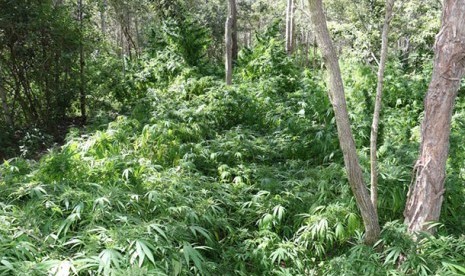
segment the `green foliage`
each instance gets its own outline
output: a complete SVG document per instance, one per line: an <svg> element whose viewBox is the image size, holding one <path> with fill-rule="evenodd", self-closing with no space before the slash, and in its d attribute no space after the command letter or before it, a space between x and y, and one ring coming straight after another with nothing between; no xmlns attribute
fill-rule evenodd
<svg viewBox="0 0 465 276"><path fill-rule="evenodd" d="M161 51L170 51L181 56L186 63L190 66L196 66L200 67L205 65L204 63L207 49L210 42L210 34L208 29L203 26L197 21L190 17L180 19L167 19L162 22L161 28L153 27L150 39L151 43L151 49L152 55L156 56Z"/></svg>
<svg viewBox="0 0 465 276"><path fill-rule="evenodd" d="M139 95L134 95L128 87L129 81L124 77L127 77L125 70L131 72L131 68L125 68L125 66L132 65L132 63L127 64L128 60L123 60L106 53L102 53L97 56L89 60L86 65L87 79L88 86L91 93L87 96L89 117L92 120L96 120L103 115L123 109L126 105L130 105Z"/></svg>
<svg viewBox="0 0 465 276"><path fill-rule="evenodd" d="M423 99L431 74L430 67L424 65L422 72L415 72L407 73L399 62L395 61L388 64L385 74L382 110L380 122L380 130L378 136L379 206L381 221L389 221L393 218L401 218L409 185L412 177L411 172L416 158L420 140L419 129L423 108ZM374 104L373 103L376 91L376 73L368 66L355 65L354 63L344 63L342 67L344 72L348 105L351 119L353 123L352 127L361 156L361 162L364 168L369 168L369 143Z"/></svg>
<svg viewBox="0 0 465 276"><path fill-rule="evenodd" d="M380 180L378 213L385 224L380 241L373 248L363 244L362 223L346 178L332 112L321 72L300 71L285 53L275 25L265 35L259 35L256 47L242 52L236 72L238 83L227 87L216 74L204 69L209 67L199 62L205 51L205 36L197 41L183 40L186 30L172 22L167 23L162 45L154 46L155 53L125 64L124 80L119 78L121 64L108 58L105 72L96 63L92 70L100 75L90 81L98 91L92 104L122 111L111 122L81 136L77 130L69 134L64 145L51 150L38 161L15 158L0 164L0 274L9 275L221 275L451 275L463 273L465 240L460 234L464 216L456 211L463 206L462 167L463 154L460 145L453 145L451 152L455 159L449 162L451 192L446 195L444 224L438 236L419 235L416 242L407 234L403 225L395 221L401 218L415 150L418 146L417 128L421 114L421 99L426 88L429 72L406 72L399 62L390 63L386 75L386 93L379 152ZM367 147L374 89L374 74L369 67L355 63L345 64L347 95L362 163L367 166ZM454 119L453 140L461 137L462 105L461 101ZM42 140L38 131L23 141L30 151ZM110 77L107 83L98 83L100 77ZM193 25L191 35L203 28ZM197 52L188 47L200 46Z"/></svg>
<svg viewBox="0 0 465 276"><path fill-rule="evenodd" d="M10 126L0 126L0 148L3 148L0 152L0 161L2 161L8 157L8 156L12 156L16 153L15 148L16 142L16 138L14 134L14 130L15 129Z"/></svg>
<svg viewBox="0 0 465 276"><path fill-rule="evenodd" d="M34 153L35 154L39 153L44 150L51 145L53 140L52 136L43 131L36 127L33 127L26 130L19 142L19 146L22 157L34 157Z"/></svg>
<svg viewBox="0 0 465 276"><path fill-rule="evenodd" d="M4 127L0 127L0 146L4 148L0 152L0 160L3 160L10 156L19 155L26 158L35 158L43 152L53 145L54 140L52 135L48 134L46 130L37 126L34 126L18 129L11 126L6 126Z"/></svg>
<svg viewBox="0 0 465 276"><path fill-rule="evenodd" d="M333 259L327 263L321 263L322 271L324 275L433 275L462 275L464 267L462 265L464 262L463 254L457 252L463 252L464 242L463 237L455 238L450 236L444 237L436 237L424 234L417 237L417 241L413 241L410 235L406 233L405 225L395 221L386 224L383 229L381 239L375 246L375 248L369 247L360 243L355 245L344 255Z"/></svg>
<svg viewBox="0 0 465 276"><path fill-rule="evenodd" d="M256 38L257 42L253 49L244 48L240 51L238 59L239 72L243 81L252 81L261 80L267 85L266 89L271 89L285 92L295 90L298 84L297 80L298 76L297 69L293 60L287 56L284 50L284 42L279 34L281 21L276 21L262 34L257 34Z"/></svg>
<svg viewBox="0 0 465 276"><path fill-rule="evenodd" d="M80 88L89 95L93 90L85 84L88 76L86 67L82 74L84 82L80 77L80 56L82 48L83 67L89 59L95 61L96 55L91 58L90 53L98 43L88 16L83 17L81 26L76 17L76 7L70 1L21 1L1 0L0 5L0 80L2 109L0 119L1 130L0 145L0 158L22 154L28 157L35 157L47 148L52 146L51 140L60 141L65 134L67 125L76 124L75 119L79 113L78 109ZM87 9L84 14L88 15Z"/></svg>
<svg viewBox="0 0 465 276"><path fill-rule="evenodd" d="M458 215L457 211L463 208L464 201L461 199L464 192L463 185L463 179L464 175L463 164L464 157L463 146L461 142L461 138L464 133L463 127L464 121L463 115L464 101L460 95L456 102L456 106L454 114L452 118L452 127L450 141L450 153L448 161L446 173L447 173L446 189L441 217L444 218L442 221L449 232L459 235L462 233L463 221Z"/></svg>
<svg viewBox="0 0 465 276"><path fill-rule="evenodd" d="M381 44L381 37L385 6L385 1L360 0L356 2L340 0L331 0L326 4L328 25L334 41L339 45L344 57L354 59L359 63L369 64L377 68ZM407 71L415 71L422 67L425 62L430 62L433 55L433 45L440 26L441 5L437 1L429 0L414 0L407 3L396 1L393 8L394 12L389 31L389 54L395 60L399 60L403 68Z"/></svg>
<svg viewBox="0 0 465 276"><path fill-rule="evenodd" d="M0 7L2 14L0 21L1 28L0 45L0 60L2 79L10 85L4 87L7 92L7 98L11 110L19 106L22 110L16 114L9 114L15 117L16 124L20 126L36 124L41 127L51 127L52 122L56 123L65 118L78 94L78 71L79 45L82 34L79 32L78 23L66 14L71 10L68 5L54 5L52 0L38 2L16 1L0 1Z"/></svg>
<svg viewBox="0 0 465 276"><path fill-rule="evenodd" d="M20 159L7 162L1 166L1 185L5 188L0 200L5 204L4 216L8 227L3 227L4 252L11 252L2 257L0 269L16 274L26 267L39 273L66 272L110 275L123 273L196 274L240 273L257 274L267 271L281 271L283 262L290 270L303 269L310 261L303 259L307 248L296 233L305 225L300 214L311 212L313 204L326 204L332 200L330 194L339 194L336 188L327 190L319 172L327 171L324 177L343 185L341 168L337 167L338 177L334 177L334 167L321 166L329 161L337 147L334 127L323 125L332 120L332 114L322 104L328 104L324 91L307 72L300 82L294 79L296 90L264 91L267 80L246 82L242 85L227 87L214 76L201 76L174 51L161 51L151 61L135 65L128 77L128 86L132 87L134 108L131 116L120 116L106 128L86 136L70 136L66 144L44 156L38 164L29 165ZM17 238L19 228L31 229ZM258 244L260 248L252 253L249 249ZM246 260L249 265L243 266L241 260Z"/></svg>

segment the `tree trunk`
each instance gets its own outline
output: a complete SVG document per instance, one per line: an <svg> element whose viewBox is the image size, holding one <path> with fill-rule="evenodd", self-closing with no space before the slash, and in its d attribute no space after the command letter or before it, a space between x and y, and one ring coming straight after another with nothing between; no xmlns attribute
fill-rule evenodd
<svg viewBox="0 0 465 276"><path fill-rule="evenodd" d="M375 209L370 200L370 196L367 188L364 182L362 173L357 154L354 140L350 126L350 124L345 97L338 59L329 34L324 13L323 14L322 0L309 0L310 17L323 58L329 73L329 97L334 110L340 145L344 157L344 161L348 176L348 179L353 192L365 226L365 243L370 244L375 243L379 236L380 230L378 219Z"/></svg>
<svg viewBox="0 0 465 276"><path fill-rule="evenodd" d="M449 146L449 140L453 107L461 79L465 72L465 0L444 0L443 7L441 29L436 37L434 63L432 78L424 101L425 113L421 129L421 136L420 153L414 169L414 178L408 193L408 197L404 215L409 232L426 231L434 232L434 229L428 229L428 222L435 222L439 220L444 190L445 172Z"/></svg>
<svg viewBox="0 0 465 276"><path fill-rule="evenodd" d="M247 30L247 47L250 48L252 47L252 37L250 29L248 32Z"/></svg>
<svg viewBox="0 0 465 276"><path fill-rule="evenodd" d="M392 11L394 3L394 0L386 0L385 18L382 33L381 54L379 66L377 76L377 84L375 105L373 118L371 130L370 143L370 154L371 176L371 200L376 212L377 210L378 195L377 162L377 144L379 121L382 104L382 98L384 75L386 61L387 57L388 47L388 38L389 28L390 22L392 18Z"/></svg>
<svg viewBox="0 0 465 276"><path fill-rule="evenodd" d="M303 51L304 57L303 62L303 66L306 68L308 68L309 64L309 34L307 31L304 36L304 40L305 39L303 47L304 47Z"/></svg>
<svg viewBox="0 0 465 276"><path fill-rule="evenodd" d="M233 28L233 18L232 13L233 7L235 4L235 0L229 0L228 14L227 17L225 24L225 66L226 80L226 84L228 85L232 84L232 73L233 45L232 36Z"/></svg>
<svg viewBox="0 0 465 276"><path fill-rule="evenodd" d="M82 0L79 0L79 12L80 34L80 42L79 47L80 55L79 53L80 75L80 84L79 88L80 90L80 102L81 120L84 125L87 119L86 112L86 101L85 86L84 65L83 37L84 34L83 29L83 5Z"/></svg>
<svg viewBox="0 0 465 276"><path fill-rule="evenodd" d="M229 5L230 9L229 13L231 17L231 29L232 55L232 62L236 62L237 61L238 53L238 49L237 28L237 15L236 0L229 0Z"/></svg>
<svg viewBox="0 0 465 276"><path fill-rule="evenodd" d="M293 44L294 40L293 36L294 32L294 17L295 5L294 0L288 0L287 4L286 13L286 46L285 48L288 55L292 54L293 50Z"/></svg>
<svg viewBox="0 0 465 276"><path fill-rule="evenodd" d="M136 15L134 18L135 34L135 38L137 54L137 57L140 57L141 53L141 39L139 29L139 16Z"/></svg>
<svg viewBox="0 0 465 276"><path fill-rule="evenodd" d="M291 52L292 54L295 50L297 46L297 44L295 32L295 15L296 5L295 1L297 0L293 0L291 22L291 33L290 31L291 39Z"/></svg>
<svg viewBox="0 0 465 276"><path fill-rule="evenodd" d="M102 0L100 15L101 23L101 31L103 36L106 36L106 16L107 4L107 0Z"/></svg>
<svg viewBox="0 0 465 276"><path fill-rule="evenodd" d="M317 47L316 36L314 36L313 43L313 52L312 65L313 69L317 69L317 64L316 66L317 60Z"/></svg>

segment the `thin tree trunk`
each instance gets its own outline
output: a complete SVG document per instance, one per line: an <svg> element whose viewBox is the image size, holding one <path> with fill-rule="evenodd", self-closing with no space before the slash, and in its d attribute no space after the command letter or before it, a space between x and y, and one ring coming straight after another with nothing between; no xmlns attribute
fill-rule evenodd
<svg viewBox="0 0 465 276"><path fill-rule="evenodd" d="M125 60L125 51L124 40L123 27L121 23L120 24L120 28L118 28L118 33L117 31L118 37L118 42L120 50L120 55L121 59Z"/></svg>
<svg viewBox="0 0 465 276"><path fill-rule="evenodd" d="M305 68L307 68L309 64L309 34L307 31L304 36L304 46L303 44L304 49L304 51L303 49L304 55L303 64Z"/></svg>
<svg viewBox="0 0 465 276"><path fill-rule="evenodd" d="M290 33L291 13L293 0L289 0L287 1L286 12L286 22L285 39L286 43L285 45L285 49L287 54L290 54L289 47L290 49L291 40Z"/></svg>
<svg viewBox="0 0 465 276"><path fill-rule="evenodd" d="M370 141L370 155L371 177L371 200L376 212L377 211L378 191L377 154L377 144L380 114L382 105L382 98L384 75L385 68L388 50L388 36L390 24L392 17L392 11L394 3L394 0L386 0L385 15L384 23L382 33L381 54L377 77L377 83L376 96L373 119L372 123Z"/></svg>
<svg viewBox="0 0 465 276"><path fill-rule="evenodd" d="M461 81L465 73L465 0L444 0L443 7L441 29L436 37L434 63L432 77L424 103L425 107L425 113L421 128L421 135L420 154L414 169L414 179L408 193L408 197L404 215L409 232L426 231L434 232L434 229L428 229L428 222L435 222L439 220L443 198L444 189L446 163L449 149L449 139L451 127L451 120L454 104Z"/></svg>
<svg viewBox="0 0 465 276"><path fill-rule="evenodd" d="M350 126L350 122L348 114L343 85L338 59L330 37L324 13L323 12L322 0L309 0L310 16L311 21L316 34L317 41L329 74L329 97L334 110L339 140L350 185L353 192L365 226L365 243L370 244L375 243L379 236L380 230L378 219L375 209L370 200L370 196L367 188L364 182L362 173L357 154L354 140Z"/></svg>
<svg viewBox="0 0 465 276"><path fill-rule="evenodd" d="M124 35L126 38L127 45L128 49L128 52L130 60L132 60L132 50L130 50L133 48L135 51L137 56L137 46L131 35L130 30L126 25L122 30L123 30ZM128 25L130 23L129 19L128 21ZM132 46L132 48L131 49L131 44Z"/></svg>
<svg viewBox="0 0 465 276"><path fill-rule="evenodd" d="M295 23L295 15L296 5L295 1L297 0L293 0L292 6L291 21L291 33L290 31L291 39L291 46L290 50L292 54L296 47L296 46Z"/></svg>
<svg viewBox="0 0 465 276"><path fill-rule="evenodd" d="M248 48L252 47L252 36L250 31L251 30L247 31L247 46Z"/></svg>
<svg viewBox="0 0 465 276"><path fill-rule="evenodd" d="M238 48L237 27L237 15L236 0L229 0L230 13L231 19L231 29L232 55L232 62L236 62L237 61L238 53Z"/></svg>
<svg viewBox="0 0 465 276"><path fill-rule="evenodd" d="M130 59L132 60L132 50L133 48L136 55L138 54L137 45L132 36L131 31L131 23L132 19L131 12L132 11L128 10L122 15L123 19L122 21L124 25L124 26L123 30L125 35L128 47L128 51Z"/></svg>
<svg viewBox="0 0 465 276"><path fill-rule="evenodd" d="M235 0L229 0L228 14L227 17L225 24L225 64L226 80L226 84L228 85L232 84L232 66L233 52L232 29L233 27L232 8L235 4Z"/></svg>
<svg viewBox="0 0 465 276"><path fill-rule="evenodd" d="M317 41L316 36L314 36L313 43L313 52L312 65L313 69L316 69L317 68L316 64L317 60Z"/></svg>
<svg viewBox="0 0 465 276"><path fill-rule="evenodd" d="M134 17L135 31L135 37L136 49L137 57L140 57L141 51L141 40L139 30L139 18L137 15Z"/></svg>
<svg viewBox="0 0 465 276"><path fill-rule="evenodd" d="M295 8L294 4L294 0L288 0L287 4L286 13L286 46L285 48L288 55L292 54L293 49L293 45L294 39L293 40L294 18L294 12Z"/></svg>
<svg viewBox="0 0 465 276"><path fill-rule="evenodd" d="M79 12L80 34L80 43L79 47L80 55L79 53L80 75L80 87L79 85L80 93L80 102L81 120L84 125L87 119L86 112L86 101L85 86L84 65L83 37L84 34L83 29L83 5L82 0L79 0Z"/></svg>
<svg viewBox="0 0 465 276"><path fill-rule="evenodd" d="M107 0L102 0L102 4L100 13L101 25L101 31L103 36L106 36L106 14L107 4Z"/></svg>

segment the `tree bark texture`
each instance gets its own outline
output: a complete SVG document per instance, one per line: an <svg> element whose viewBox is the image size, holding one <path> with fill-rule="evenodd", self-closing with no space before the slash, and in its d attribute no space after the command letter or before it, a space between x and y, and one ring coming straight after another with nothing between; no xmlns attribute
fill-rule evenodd
<svg viewBox="0 0 465 276"><path fill-rule="evenodd" d="M370 200L370 196L367 188L364 182L362 172L356 150L355 144L350 125L343 85L338 59L330 37L323 9L322 0L309 0L310 16L311 21L316 34L316 38L326 66L329 74L329 97L334 110L339 140L350 185L353 192L365 226L365 242L372 245L379 238L380 230L378 219L375 209Z"/></svg>
<svg viewBox="0 0 465 276"><path fill-rule="evenodd" d="M433 232L435 229L428 229L428 222L435 222L439 220L443 198L445 178L446 163L448 155L452 113L454 104L460 84L465 72L465 0L445 0L443 6L441 28L436 37L434 63L432 77L424 102L425 112L421 127L421 140L419 157L414 168L414 177L408 193L407 203L404 213L406 223L410 232L425 231Z"/></svg>
<svg viewBox="0 0 465 276"><path fill-rule="evenodd" d="M235 0L229 0L228 13L225 24L225 66L226 80L226 84L228 85L232 84L232 76L233 48L233 43L232 39L233 35L232 36L233 30L233 18L232 14L233 6L235 6Z"/></svg>
<svg viewBox="0 0 465 276"><path fill-rule="evenodd" d="M101 31L103 36L106 36L106 16L107 4L107 0L102 0L101 7L100 15L101 23Z"/></svg>
<svg viewBox="0 0 465 276"><path fill-rule="evenodd" d="M286 46L285 48L288 55L292 54L293 50L294 38L293 39L294 33L294 17L295 5L294 0L288 0L287 4L286 13Z"/></svg>
<svg viewBox="0 0 465 276"><path fill-rule="evenodd" d="M370 155L371 177L371 200L376 212L377 209L378 195L378 183L377 160L377 142L379 125L379 121L382 104L382 98L384 75L385 68L388 50L388 36L390 24L392 17L392 11L394 3L394 0L386 0L385 15L384 24L383 24L380 60L377 76L377 84L375 104L370 139Z"/></svg>
<svg viewBox="0 0 465 276"><path fill-rule="evenodd" d="M83 29L83 1L79 0L78 5L79 3L79 12L80 34L80 44L79 48L80 54L79 58L80 60L80 88L79 86L80 92L80 107L82 123L84 124L85 123L87 119L86 108L86 99L85 86L84 65L84 61L83 38L84 34Z"/></svg>
<svg viewBox="0 0 465 276"><path fill-rule="evenodd" d="M236 0L229 0L229 9L230 9L229 13L231 17L231 29L232 55L232 62L236 62L237 61L238 53L238 48L237 27L237 13Z"/></svg>
<svg viewBox="0 0 465 276"><path fill-rule="evenodd" d="M141 55L142 49L142 42L139 29L139 17L136 15L134 18L135 33L136 51L138 57L142 56Z"/></svg>

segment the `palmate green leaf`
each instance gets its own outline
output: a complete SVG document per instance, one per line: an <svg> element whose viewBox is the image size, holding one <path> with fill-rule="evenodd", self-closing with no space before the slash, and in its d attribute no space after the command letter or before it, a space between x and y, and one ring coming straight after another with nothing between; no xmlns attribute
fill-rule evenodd
<svg viewBox="0 0 465 276"><path fill-rule="evenodd" d="M342 223L338 222L336 225L335 231L335 235L339 240L343 240L343 239L345 236L346 235L344 227Z"/></svg>
<svg viewBox="0 0 465 276"><path fill-rule="evenodd" d="M465 275L465 267L461 265L448 261L442 261L441 263L443 267L447 268L450 271L454 273L457 273L461 275Z"/></svg>
<svg viewBox="0 0 465 276"><path fill-rule="evenodd" d="M77 272L86 271L89 269L98 269L100 265L100 260L99 256L93 256L86 258L81 258L77 259L72 263L75 265Z"/></svg>
<svg viewBox="0 0 465 276"><path fill-rule="evenodd" d="M267 213L263 215L262 218L257 221L258 226L259 224L260 229L266 229L267 227L271 227L274 221L274 216L271 214Z"/></svg>
<svg viewBox="0 0 465 276"><path fill-rule="evenodd" d="M71 248L73 248L77 246L83 246L86 244L80 239L75 237L71 239L63 244L64 246L68 246L71 245L70 249Z"/></svg>
<svg viewBox="0 0 465 276"><path fill-rule="evenodd" d="M47 271L50 275L59 276L66 276L71 275L72 272L74 276L75 275L79 273L77 270L74 266L71 260L62 260L64 261L56 260L47 260L38 264L37 266L39 269Z"/></svg>
<svg viewBox="0 0 465 276"><path fill-rule="evenodd" d="M402 248L396 247L392 247L394 248L389 248L387 251L389 252L386 257L385 260L384 264L390 264L388 263L394 264L396 263L402 252Z"/></svg>
<svg viewBox="0 0 465 276"><path fill-rule="evenodd" d="M143 249L142 248L141 243L138 239L135 243L136 249L135 253L136 253L139 259L139 267L141 267L145 258L145 253Z"/></svg>
<svg viewBox="0 0 465 276"><path fill-rule="evenodd" d="M33 256L37 255L38 251L36 247L33 243L26 241L20 241L15 245L14 252L17 258L22 260L24 261L33 260L36 258Z"/></svg>
<svg viewBox="0 0 465 276"><path fill-rule="evenodd" d="M142 240L136 240L135 243L136 250L135 251L139 259L139 267L141 267L144 261L145 257L145 256L154 264L155 264L155 260L152 252L155 251L155 247L153 245L146 241Z"/></svg>
<svg viewBox="0 0 465 276"><path fill-rule="evenodd" d="M270 256L272 263L280 263L281 261L286 259L287 251L287 250L283 248L279 248L272 252Z"/></svg>
<svg viewBox="0 0 465 276"><path fill-rule="evenodd" d="M347 219L348 231L351 233L358 229L360 226L360 221L359 219L355 213L350 213L347 215Z"/></svg>
<svg viewBox="0 0 465 276"><path fill-rule="evenodd" d="M123 179L127 181L129 180L130 173L131 174L133 174L133 169L131 168L128 168L124 169L124 170L122 174Z"/></svg>
<svg viewBox="0 0 465 276"><path fill-rule="evenodd" d="M197 237L197 233L201 234L207 240L211 242L212 242L212 239L210 234L205 228L195 225L191 226L189 226L189 228L193 234Z"/></svg>
<svg viewBox="0 0 465 276"><path fill-rule="evenodd" d="M78 213L71 213L61 224L57 232L57 236L59 237L61 235L66 236L67 233L71 225L80 219L80 214Z"/></svg>
<svg viewBox="0 0 465 276"><path fill-rule="evenodd" d="M429 275L431 274L431 270L424 264L419 264L417 270L421 271L421 275ZM464 271L462 271L464 274L465 275Z"/></svg>
<svg viewBox="0 0 465 276"><path fill-rule="evenodd" d="M189 266L190 261L192 260L195 266L199 271L201 273L203 273L203 268L202 264L204 260L203 256L199 253L197 249L193 248L192 245L187 242L184 242L182 250L186 261L186 264Z"/></svg>
<svg viewBox="0 0 465 276"><path fill-rule="evenodd" d="M280 221L283 219L285 212L285 208L283 206L279 205L278 205L273 208L273 216L277 218L279 222Z"/></svg>
<svg viewBox="0 0 465 276"><path fill-rule="evenodd" d="M152 250L154 250L153 246L151 244L145 243L140 243L143 250L146 255L150 261L154 264L155 264L155 260L153 254L152 255ZM150 249L149 247L150 245Z"/></svg>
<svg viewBox="0 0 465 276"><path fill-rule="evenodd" d="M99 258L98 273L102 273L102 271L104 275L108 275L112 274L113 268L119 269L120 268L120 264L123 257L120 252L119 252L115 249L105 249L99 254Z"/></svg>
<svg viewBox="0 0 465 276"><path fill-rule="evenodd" d="M228 171L222 171L220 175L221 180L227 180L231 175L232 174Z"/></svg>
<svg viewBox="0 0 465 276"><path fill-rule="evenodd" d="M329 226L327 218L321 218L318 222L314 224L314 229L312 234L314 237L318 237L318 239L325 239L326 237L326 233L328 232L329 228Z"/></svg>
<svg viewBox="0 0 465 276"><path fill-rule="evenodd" d="M37 197L35 198L42 199L46 194L47 196L47 193L45 189L45 185L38 185L30 189L29 196L30 194L31 198Z"/></svg>
<svg viewBox="0 0 465 276"><path fill-rule="evenodd" d="M160 196L160 195L159 191L155 190L154 190L147 192L145 195L145 197L147 197L149 203L151 203L158 199Z"/></svg>
<svg viewBox="0 0 465 276"><path fill-rule="evenodd" d="M181 274L182 270L182 262L178 260L174 259L172 261L172 271L173 275L175 275L176 276Z"/></svg>
<svg viewBox="0 0 465 276"><path fill-rule="evenodd" d="M154 223L151 224L147 226L149 234L151 230L151 229L155 230L159 235L165 239L165 241L169 241L167 236L166 235L165 231L163 231L162 227L163 227L162 225Z"/></svg>
<svg viewBox="0 0 465 276"><path fill-rule="evenodd" d="M2 258L2 260L0 262L7 270L9 270L13 272L15 270L13 264L11 262L4 258Z"/></svg>

